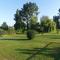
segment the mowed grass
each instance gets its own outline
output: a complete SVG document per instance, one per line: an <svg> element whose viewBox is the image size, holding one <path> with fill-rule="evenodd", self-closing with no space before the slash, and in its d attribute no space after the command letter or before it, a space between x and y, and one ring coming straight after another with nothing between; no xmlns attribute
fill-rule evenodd
<svg viewBox="0 0 60 60"><path fill-rule="evenodd" d="M1 36L0 39L0 60L60 60L60 35L42 35L38 34L40 35L36 35L34 39L30 40L29 41L26 37L26 35L13 35L15 36L11 35L13 36L4 35L6 36Z"/></svg>

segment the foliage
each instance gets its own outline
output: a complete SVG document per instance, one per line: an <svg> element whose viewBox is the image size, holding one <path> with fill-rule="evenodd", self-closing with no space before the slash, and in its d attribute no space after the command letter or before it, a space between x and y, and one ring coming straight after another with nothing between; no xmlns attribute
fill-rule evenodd
<svg viewBox="0 0 60 60"><path fill-rule="evenodd" d="M58 19L59 21L59 16L55 16L54 15L53 20L56 24L56 29L59 29L59 23Z"/></svg>
<svg viewBox="0 0 60 60"><path fill-rule="evenodd" d="M36 18L34 17L32 19L32 15L33 16L37 16L38 14L37 10L38 12L38 5L37 7L36 3L33 3L29 2L29 3L24 4L22 9L21 10L17 10L15 16L14 20L16 21L15 25L14 26L16 30L19 29L26 30L22 28L26 28L27 26L27 29L29 29L31 25L30 26L31 20L33 20ZM33 21L31 22L34 23ZM22 24L23 22L23 26ZM26 25L26 24L27 24L28 25Z"/></svg>
<svg viewBox="0 0 60 60"><path fill-rule="evenodd" d="M40 23L38 21L35 25L35 29L38 33L42 32L41 29Z"/></svg>
<svg viewBox="0 0 60 60"><path fill-rule="evenodd" d="M24 17L27 24L27 28L28 30L30 25L29 25L31 22L31 18L33 20L32 16L36 16L38 14L37 10L38 12L38 5L37 7L36 3L32 3L31 2L24 4L22 10L24 12L24 16L22 17Z"/></svg>
<svg viewBox="0 0 60 60"><path fill-rule="evenodd" d="M60 29L60 8L58 11L58 16L53 16L53 20L56 24L56 29Z"/></svg>
<svg viewBox="0 0 60 60"><path fill-rule="evenodd" d="M37 22L37 20L38 20L36 16L33 16L31 17L30 26L31 24L30 29L31 29L35 30Z"/></svg>
<svg viewBox="0 0 60 60"><path fill-rule="evenodd" d="M43 16L41 19L41 27L43 27L43 32L49 32L56 29L56 26L55 21L54 23L51 19L50 20L48 16Z"/></svg>
<svg viewBox="0 0 60 60"><path fill-rule="evenodd" d="M23 24L23 20L22 20L20 12L22 12L17 9L14 20L17 22L14 24L15 30L18 30L23 28L24 27Z"/></svg>
<svg viewBox="0 0 60 60"><path fill-rule="evenodd" d="M27 38L30 40L34 38L34 34L35 35L33 30L28 30L27 33Z"/></svg>
<svg viewBox="0 0 60 60"><path fill-rule="evenodd" d="M3 24L1 26L2 29L7 30L8 30L8 26L5 21L4 23L3 21Z"/></svg>

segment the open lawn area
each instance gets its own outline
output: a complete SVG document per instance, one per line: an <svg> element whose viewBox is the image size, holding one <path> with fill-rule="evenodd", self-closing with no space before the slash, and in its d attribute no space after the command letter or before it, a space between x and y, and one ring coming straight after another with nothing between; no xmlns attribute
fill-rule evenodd
<svg viewBox="0 0 60 60"><path fill-rule="evenodd" d="M10 36L4 35L6 36L1 36L0 39L0 60L60 60L60 35L36 35L36 37L34 39L30 40L29 41L26 37L26 35L18 35Z"/></svg>

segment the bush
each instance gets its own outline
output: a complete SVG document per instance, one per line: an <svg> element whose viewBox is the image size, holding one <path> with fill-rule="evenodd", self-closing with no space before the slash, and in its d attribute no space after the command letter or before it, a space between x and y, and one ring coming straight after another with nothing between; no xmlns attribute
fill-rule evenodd
<svg viewBox="0 0 60 60"><path fill-rule="evenodd" d="M27 33L27 37L29 40L33 39L35 34L33 30L28 30Z"/></svg>

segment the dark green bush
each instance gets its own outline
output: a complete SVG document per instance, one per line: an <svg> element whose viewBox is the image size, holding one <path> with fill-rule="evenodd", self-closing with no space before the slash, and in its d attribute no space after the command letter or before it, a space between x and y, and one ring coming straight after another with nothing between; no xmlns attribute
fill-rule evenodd
<svg viewBox="0 0 60 60"><path fill-rule="evenodd" d="M27 37L29 40L33 39L35 35L34 30L28 30L27 33Z"/></svg>

